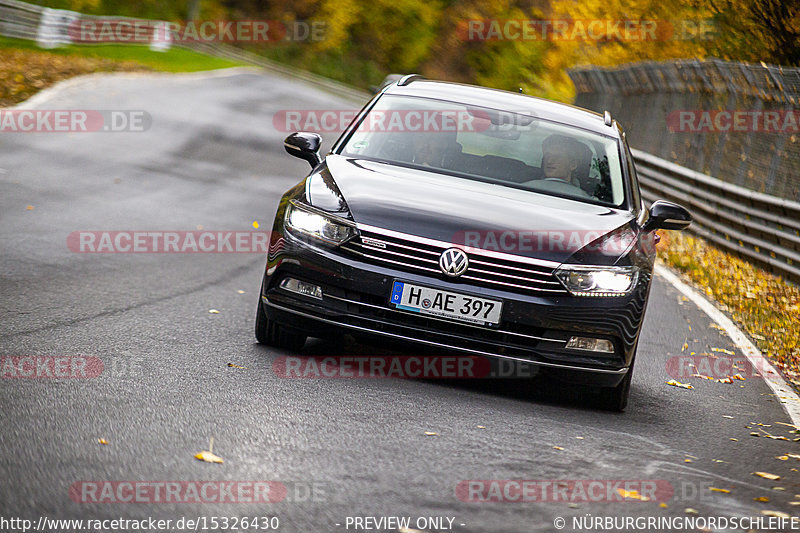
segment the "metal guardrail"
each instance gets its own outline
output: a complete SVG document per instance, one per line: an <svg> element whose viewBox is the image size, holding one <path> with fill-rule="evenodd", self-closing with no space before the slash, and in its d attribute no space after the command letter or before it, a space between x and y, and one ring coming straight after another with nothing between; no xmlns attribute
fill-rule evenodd
<svg viewBox="0 0 800 533"><path fill-rule="evenodd" d="M575 105L601 112L607 110L624 126L632 143L639 149L748 189L800 202L800 142L797 125L800 121L800 68L714 59L704 60L647 61L611 67L580 67L567 71L576 88ZM736 123L724 121L735 116Z"/></svg>
<svg viewBox="0 0 800 533"><path fill-rule="evenodd" d="M45 8L12 0L2 0L0 3L0 34L9 37L25 39L36 39L41 20L41 15Z"/></svg>
<svg viewBox="0 0 800 533"><path fill-rule="evenodd" d="M662 198L684 205L692 212L694 220L690 230L721 248L734 253L778 275L796 282L800 282L800 203L752 191L686 168L638 150L633 150L643 198L649 202Z"/></svg>
<svg viewBox="0 0 800 533"><path fill-rule="evenodd" d="M578 93L611 92L627 95L642 93L665 92L704 92L712 94L728 93L792 105L800 104L800 68L774 65L753 64L715 59L701 60L683 59L668 61L646 61L607 68L581 67L570 70L569 74Z"/></svg>

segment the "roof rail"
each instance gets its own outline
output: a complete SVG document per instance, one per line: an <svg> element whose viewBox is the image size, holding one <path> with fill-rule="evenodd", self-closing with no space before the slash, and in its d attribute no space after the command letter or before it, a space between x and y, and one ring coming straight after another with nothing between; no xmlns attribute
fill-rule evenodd
<svg viewBox="0 0 800 533"><path fill-rule="evenodd" d="M398 86L405 86L416 80L426 79L422 75L416 74L409 74L402 77L397 83Z"/></svg>
<svg viewBox="0 0 800 533"><path fill-rule="evenodd" d="M612 125L612 118L610 113L607 109L604 112L604 123L607 127Z"/></svg>

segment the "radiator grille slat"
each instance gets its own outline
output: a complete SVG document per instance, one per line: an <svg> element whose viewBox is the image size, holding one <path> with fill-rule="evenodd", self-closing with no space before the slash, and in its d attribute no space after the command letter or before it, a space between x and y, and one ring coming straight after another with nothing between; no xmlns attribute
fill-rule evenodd
<svg viewBox="0 0 800 533"><path fill-rule="evenodd" d="M553 273L554 267L544 264L540 264L522 257L516 260L509 253L497 258L490 253L485 254L478 250L460 247L466 251L470 261L468 270L459 278L481 286L526 294L568 294ZM449 247L459 247L458 245L436 244L432 241L391 231L384 232L371 226L369 230L360 229L361 236L340 247L340 250L356 255L368 262L417 273L442 275L438 265L440 254Z"/></svg>

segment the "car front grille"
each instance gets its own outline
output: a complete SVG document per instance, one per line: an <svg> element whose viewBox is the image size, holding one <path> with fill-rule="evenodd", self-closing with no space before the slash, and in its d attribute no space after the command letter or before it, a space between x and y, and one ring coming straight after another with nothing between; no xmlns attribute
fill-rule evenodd
<svg viewBox="0 0 800 533"><path fill-rule="evenodd" d="M447 278L461 280L480 286L526 294L566 295L567 291L554 275L555 263L503 253L474 249L384 229L359 225L360 236L341 246L340 250L356 255L368 262L405 271L443 277L442 272L439 267L439 257L447 248L456 247L466 250L469 260L469 266L466 272L458 278Z"/></svg>

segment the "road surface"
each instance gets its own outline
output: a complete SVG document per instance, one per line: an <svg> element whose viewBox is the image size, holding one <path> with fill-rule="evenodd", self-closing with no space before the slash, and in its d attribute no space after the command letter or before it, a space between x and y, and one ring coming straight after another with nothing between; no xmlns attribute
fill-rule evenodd
<svg viewBox="0 0 800 533"><path fill-rule="evenodd" d="M254 312L265 259L261 253L76 254L67 244L70 233L91 230L252 230L254 221L269 227L281 193L305 176L307 164L286 154L272 118L279 110L353 108L355 104L309 84L262 72L236 70L208 75L90 77L34 102L41 109L146 110L153 123L145 132L0 134L0 355L13 362L20 356L98 358L104 366L97 378L77 379L3 377L0 386L0 517L67 519L190 519L220 517L278 516L280 532L398 530L398 523L365 521L408 516L410 528L431 531L485 532L556 531L557 517L567 519L565 531L573 531L572 517L759 517L764 510L798 514L788 502L800 499L800 460L775 458L800 451L790 420L768 388L757 376L727 384L689 377L693 390L666 385L670 357L737 348L706 316L660 277L655 277L627 413L602 412L570 391L559 393L534 380L283 379L271 365L289 353L257 345L253 335ZM271 481L282 501L271 503L168 502L108 503L98 491L127 482L190 484L205 481ZM542 496L520 503L512 490L498 501L471 501L455 489L468 480L535 480ZM561 480L602 481L612 495L567 501L545 484ZM342 347L312 339L303 354L391 354L386 347L360 345L348 339ZM659 497L644 501L631 491L623 502L611 480L656 480ZM223 464L200 462L193 455L209 448L210 437ZM751 432L787 437L783 440L750 436ZM753 475L757 471L781 476L777 481Z"/></svg>

